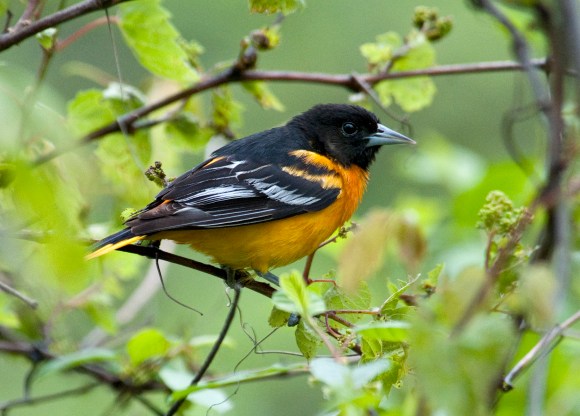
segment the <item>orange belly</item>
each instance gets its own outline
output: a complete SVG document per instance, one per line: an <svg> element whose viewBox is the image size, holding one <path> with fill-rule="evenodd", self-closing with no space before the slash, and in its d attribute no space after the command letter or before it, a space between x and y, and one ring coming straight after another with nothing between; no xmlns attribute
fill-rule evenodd
<svg viewBox="0 0 580 416"><path fill-rule="evenodd" d="M314 252L319 245L328 238L351 217L358 205L366 186L367 176L365 171L357 167L339 171L342 182L341 192L335 202L321 211L303 214L279 220L243 226L213 229L171 231L158 233L150 237L154 239L170 239L182 244L188 244L195 250L207 255L218 264L235 269L251 268L260 272L265 272L273 268L291 263Z"/></svg>

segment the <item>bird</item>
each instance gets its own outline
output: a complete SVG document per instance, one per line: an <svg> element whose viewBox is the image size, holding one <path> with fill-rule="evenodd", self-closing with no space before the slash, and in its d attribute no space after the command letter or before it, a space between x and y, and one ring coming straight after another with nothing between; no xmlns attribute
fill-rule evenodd
<svg viewBox="0 0 580 416"><path fill-rule="evenodd" d="M97 242L86 257L90 259L142 240L172 240L204 254L226 271L229 283L233 281L236 270L252 270L258 275L275 284L279 282L271 269L289 264L311 254L352 216L360 203L369 179L369 168L381 146L397 144L415 144L414 140L383 125L375 114L359 106L343 104L319 104L292 118L286 124L233 141L212 153L208 159L175 179L159 192L153 201L130 217L124 224L125 228Z"/></svg>

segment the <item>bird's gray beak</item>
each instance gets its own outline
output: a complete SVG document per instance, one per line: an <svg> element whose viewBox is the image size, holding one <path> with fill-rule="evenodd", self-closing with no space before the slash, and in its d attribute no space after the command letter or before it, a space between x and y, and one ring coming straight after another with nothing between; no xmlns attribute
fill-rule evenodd
<svg viewBox="0 0 580 416"><path fill-rule="evenodd" d="M378 124L378 128L376 132L371 135L367 136L368 142L366 147L368 147L397 144L416 144L415 141L393 130L392 130L381 124Z"/></svg>

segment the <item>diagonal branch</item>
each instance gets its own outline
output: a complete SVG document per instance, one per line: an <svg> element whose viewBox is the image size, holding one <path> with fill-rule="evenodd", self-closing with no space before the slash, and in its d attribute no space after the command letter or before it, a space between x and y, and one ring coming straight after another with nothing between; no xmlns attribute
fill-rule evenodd
<svg viewBox="0 0 580 416"><path fill-rule="evenodd" d="M104 9L130 0L86 0L34 21L26 24L21 20L17 26L11 30L10 28L4 33L0 35L0 51L8 49L46 29L57 26L62 23L66 22L95 11Z"/></svg>

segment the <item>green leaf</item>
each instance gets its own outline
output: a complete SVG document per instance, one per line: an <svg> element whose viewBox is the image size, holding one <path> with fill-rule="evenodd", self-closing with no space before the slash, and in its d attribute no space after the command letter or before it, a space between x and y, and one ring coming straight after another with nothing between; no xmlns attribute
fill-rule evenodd
<svg viewBox="0 0 580 416"><path fill-rule="evenodd" d="M408 340L409 334L410 324L402 321L388 321L372 322L368 324L357 326L355 330L359 335L371 339L376 339L388 342L404 342Z"/></svg>
<svg viewBox="0 0 580 416"><path fill-rule="evenodd" d="M182 46L180 34L170 21L170 13L160 5L160 0L141 0L122 4L118 7L120 18L120 28L127 44L142 65L152 73L161 77L185 83L189 83L199 80L199 75L190 63L188 54L191 50L186 51Z"/></svg>
<svg viewBox="0 0 580 416"><path fill-rule="evenodd" d="M295 333L295 340L298 347L303 356L308 360L315 356L318 350L322 344L322 341L318 335L306 324L304 319L302 319L297 326Z"/></svg>
<svg viewBox="0 0 580 416"><path fill-rule="evenodd" d="M378 87L377 91L382 102L387 105L391 102L389 97L383 102L384 97L387 93L394 98L398 105L406 112L413 112L418 111L430 105L436 92L436 87L432 80L428 77L416 77L407 79L387 81L383 81L377 85ZM383 86L378 86L383 84Z"/></svg>
<svg viewBox="0 0 580 416"><path fill-rule="evenodd" d="M342 310L346 309L355 310L366 310L370 308L371 304L371 294L367 283L363 281L360 284L358 290L350 294L348 294L338 287L339 286L332 285L329 290L324 293L324 300L327 306L328 310ZM341 314L340 316L352 323L354 323L361 319L364 315L360 314Z"/></svg>
<svg viewBox="0 0 580 416"><path fill-rule="evenodd" d="M113 351L101 348L94 348L81 350L65 355L59 357L49 361L45 364L41 366L39 370L36 374L36 379L49 375L78 367L87 364L107 362L110 362L115 360L117 356Z"/></svg>
<svg viewBox="0 0 580 416"><path fill-rule="evenodd" d="M299 273L295 272L280 276L280 290L274 293L272 300L275 306L280 310L292 313L298 313L303 316L311 316L326 312L326 307L324 301L320 295L308 290L303 278Z"/></svg>
<svg viewBox="0 0 580 416"><path fill-rule="evenodd" d="M402 46L402 40L400 35L395 32L387 32L376 37L376 42L363 43L360 47L360 52L367 60L371 67L386 65L393 57L396 50Z"/></svg>
<svg viewBox="0 0 580 416"><path fill-rule="evenodd" d="M268 321L269 325L274 328L278 328L281 327L286 326L290 313L281 310L275 307L273 307L269 316Z"/></svg>
<svg viewBox="0 0 580 416"><path fill-rule="evenodd" d="M56 28L48 28L36 34L36 37L40 44L42 48L48 51L52 50L54 48L54 44L58 31ZM0 3L0 9L3 7Z"/></svg>
<svg viewBox="0 0 580 416"><path fill-rule="evenodd" d="M179 144L191 149L196 150L204 148L214 133L213 129L200 126L198 119L193 114L185 112L180 112L179 115L168 122L164 124L165 131L169 139Z"/></svg>
<svg viewBox="0 0 580 416"><path fill-rule="evenodd" d="M170 347L170 343L162 332L156 329L151 328L147 328L142 330L133 336L126 345L126 349L132 365L136 366L148 360L161 358L165 356Z"/></svg>
<svg viewBox="0 0 580 416"><path fill-rule="evenodd" d="M249 0L249 6L252 13L262 13L267 14L278 13L278 12L282 13L287 14L291 13L295 11L300 7L304 7L305 1L303 0Z"/></svg>
<svg viewBox="0 0 580 416"><path fill-rule="evenodd" d="M380 310L383 315L387 314L387 311L394 309L397 305L400 297L403 294L418 280L418 275L417 277L409 281L399 288L395 287L390 296L383 303Z"/></svg>

